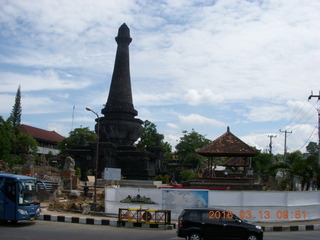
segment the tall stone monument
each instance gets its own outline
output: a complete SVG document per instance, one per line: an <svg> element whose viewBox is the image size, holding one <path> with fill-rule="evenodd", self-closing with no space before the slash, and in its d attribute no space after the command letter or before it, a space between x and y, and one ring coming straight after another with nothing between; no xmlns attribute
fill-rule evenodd
<svg viewBox="0 0 320 240"><path fill-rule="evenodd" d="M119 28L118 35L115 39L118 45L117 50L113 74L108 99L104 109L100 112L105 116L100 118L100 141L113 143L117 145L131 145L142 135L143 129L141 125L143 121L134 117L139 113L134 109L132 97L130 72L129 63L129 45L133 39L130 36L130 31L126 24L124 24Z"/></svg>
<svg viewBox="0 0 320 240"><path fill-rule="evenodd" d="M156 175L159 158L159 150L153 153L144 149L138 149L133 145L143 133L143 121L137 118L138 112L134 109L132 97L129 58L129 45L133 39L130 36L130 30L126 24L122 24L118 31L118 35L115 39L117 43L117 49L113 73L108 98L104 108L100 112L105 116L96 119L97 123L95 127L96 132L99 136L99 150L98 163L99 167L98 176L102 172L105 167L110 168L121 168L122 175L129 179L151 179Z"/></svg>

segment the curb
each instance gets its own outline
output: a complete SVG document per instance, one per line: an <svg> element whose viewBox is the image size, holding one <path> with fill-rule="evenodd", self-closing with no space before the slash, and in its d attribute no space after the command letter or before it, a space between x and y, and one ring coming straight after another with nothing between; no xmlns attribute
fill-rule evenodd
<svg viewBox="0 0 320 240"><path fill-rule="evenodd" d="M117 222L116 220L100 219L93 218L77 217L67 216L49 215L40 215L38 218L38 220L48 221L59 222L75 223L82 224L100 225L111 226L117 226Z"/></svg>
<svg viewBox="0 0 320 240"><path fill-rule="evenodd" d="M74 223L81 224L98 225L118 227L136 228L150 228L164 230L169 230L176 229L176 224L166 225L153 224L139 223L127 222L115 220L103 219L96 218L78 217L69 216L51 215L46 214L38 216L38 220L46 221L61 222ZM314 224L312 225L303 225L281 226L262 226L263 232L281 232L304 231L320 231L320 224Z"/></svg>
<svg viewBox="0 0 320 240"><path fill-rule="evenodd" d="M320 229L320 224L314 224L312 225L305 225L287 226L262 226L263 231L266 232L283 232L300 231L319 231Z"/></svg>
<svg viewBox="0 0 320 240"><path fill-rule="evenodd" d="M158 229L165 230L171 230L175 228L175 224L169 225L150 224L142 223L125 222L116 220L102 219L93 218L79 217L66 216L52 215L40 215L37 220L47 221L60 222L75 223L80 224L101 225L105 226L122 227L126 227L131 228L135 227L148 228Z"/></svg>

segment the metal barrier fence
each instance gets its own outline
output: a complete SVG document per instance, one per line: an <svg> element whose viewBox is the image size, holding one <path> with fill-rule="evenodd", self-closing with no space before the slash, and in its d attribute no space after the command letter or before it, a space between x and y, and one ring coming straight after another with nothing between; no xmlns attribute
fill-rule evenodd
<svg viewBox="0 0 320 240"><path fill-rule="evenodd" d="M150 224L171 224L171 211L169 210L160 210L140 209L119 208L118 217L118 221L123 222L143 223Z"/></svg>

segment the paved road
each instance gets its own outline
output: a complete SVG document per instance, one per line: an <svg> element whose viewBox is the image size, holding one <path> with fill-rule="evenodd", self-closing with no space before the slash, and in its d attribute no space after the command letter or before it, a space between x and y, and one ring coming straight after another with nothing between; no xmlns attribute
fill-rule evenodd
<svg viewBox="0 0 320 240"><path fill-rule="evenodd" d="M99 240L103 239L122 240L126 239L135 240L184 240L181 238L176 237L175 230L166 230L146 229L134 228L136 229L126 228L119 228L107 226L91 225L54 222L39 221L35 222L21 222L16 225L6 224L0 224L0 240L44 240L42 239L50 240L67 240L71 239L84 240ZM264 240L318 240L320 235L320 231L304 231L302 232L278 232L265 233Z"/></svg>

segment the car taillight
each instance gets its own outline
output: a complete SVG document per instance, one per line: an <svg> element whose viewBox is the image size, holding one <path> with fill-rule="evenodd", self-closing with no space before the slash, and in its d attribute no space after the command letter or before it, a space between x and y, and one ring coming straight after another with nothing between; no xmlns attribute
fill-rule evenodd
<svg viewBox="0 0 320 240"><path fill-rule="evenodd" d="M179 218L178 222L178 226L181 227L183 227L182 218Z"/></svg>

